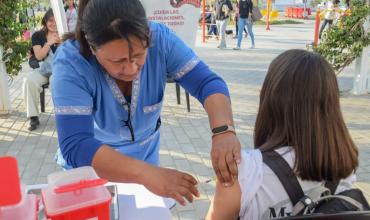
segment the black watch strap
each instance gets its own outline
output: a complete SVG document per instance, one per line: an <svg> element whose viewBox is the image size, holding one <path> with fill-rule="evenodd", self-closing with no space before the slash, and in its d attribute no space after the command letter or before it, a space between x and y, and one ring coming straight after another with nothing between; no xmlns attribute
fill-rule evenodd
<svg viewBox="0 0 370 220"><path fill-rule="evenodd" d="M232 125L221 125L223 126L216 127L212 129L213 136L224 133L228 132L232 132L232 133L236 134L235 129Z"/></svg>

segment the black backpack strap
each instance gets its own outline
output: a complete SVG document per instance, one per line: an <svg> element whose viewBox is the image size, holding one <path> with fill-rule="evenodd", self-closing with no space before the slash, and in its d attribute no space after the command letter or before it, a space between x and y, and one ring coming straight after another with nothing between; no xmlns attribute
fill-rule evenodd
<svg viewBox="0 0 370 220"><path fill-rule="evenodd" d="M271 150L273 151L270 151L262 152L263 160L264 163L270 167L270 168L276 175L280 181L288 195L293 205L293 206L297 204L300 200L300 199L304 197L304 193L293 171L289 165L282 156L275 151Z"/></svg>
<svg viewBox="0 0 370 220"><path fill-rule="evenodd" d="M329 189L332 195L334 195L338 185L339 185L339 181L328 181L325 183L325 187Z"/></svg>

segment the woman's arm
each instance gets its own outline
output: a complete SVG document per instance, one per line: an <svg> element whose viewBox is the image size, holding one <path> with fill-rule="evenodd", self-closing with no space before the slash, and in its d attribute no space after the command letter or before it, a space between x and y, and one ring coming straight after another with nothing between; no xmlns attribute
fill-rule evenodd
<svg viewBox="0 0 370 220"><path fill-rule="evenodd" d="M172 77L178 83L193 96L197 98L204 106L208 114L211 128L212 129L218 126L227 125L233 125L229 92L226 84L223 79L210 70L208 66L197 57L191 49L184 44L184 42L166 28L167 30L162 33L165 36L158 36L158 39L162 40L164 51L168 76ZM232 180L231 176L237 176L237 166L235 162L240 161L240 143L236 136L229 132L224 134L215 136L212 141L212 164L219 180L226 185L232 185Z"/></svg>
<svg viewBox="0 0 370 220"><path fill-rule="evenodd" d="M226 84L220 77L210 70L206 64L201 61L191 70L177 81L185 88L185 89L202 103L208 115L211 129L221 126L226 125L234 126L230 99L228 89ZM227 133L217 135L212 138L212 151L211 149L212 164L218 179L227 186L232 185L233 181L232 176L238 176L237 164L240 160L240 151L241 147L238 139L234 133L229 132Z"/></svg>
<svg viewBox="0 0 370 220"><path fill-rule="evenodd" d="M42 46L39 41L41 40L36 38L39 38L41 33L37 33L38 36L33 36L32 40L33 48L34 53L36 58L40 61L44 59L47 56L51 46L56 43L60 41L58 36L57 33L51 34L47 37L47 42Z"/></svg>
<svg viewBox="0 0 370 220"><path fill-rule="evenodd" d="M212 164L216 174L218 178L225 186L229 186L233 184L233 177L237 176L238 174L237 162L240 162L240 151L241 147L238 139L235 134L231 132L226 132L228 133L219 134L212 137L212 147L211 154ZM223 94L219 93L215 93L207 97L204 103L204 107L208 114L211 129L214 128L225 125L230 125L234 126L231 105L229 97L228 97Z"/></svg>
<svg viewBox="0 0 370 220"><path fill-rule="evenodd" d="M33 49L36 59L40 61L44 59L47 55L50 49L51 44L50 46L48 43L45 43L43 47L40 46L42 45L37 45L33 46Z"/></svg>
<svg viewBox="0 0 370 220"><path fill-rule="evenodd" d="M239 216L240 207L241 193L239 182L236 180L232 187L223 187L220 182L216 182L216 190L215 195L212 201L205 220L236 220Z"/></svg>
<svg viewBox="0 0 370 220"><path fill-rule="evenodd" d="M106 145L102 145L95 154L92 163L93 166L99 176L114 182L123 182L138 183L143 185L148 188L151 192L164 197L169 197L177 200L180 204L185 205L185 199L191 203L193 200L193 196L199 197L199 193L196 187L197 181L190 175L176 170L152 166L142 161L131 158L114 150Z"/></svg>
<svg viewBox="0 0 370 220"><path fill-rule="evenodd" d="M65 110L65 116L61 107L56 107L56 121L60 148L64 158L68 164L74 167L89 166L93 166L99 176L113 182L136 183L142 184L155 194L166 197L170 197L177 200L180 204L185 205L185 197L189 202L193 202L193 196L200 196L196 187L197 181L190 175L179 171L152 166L144 162L127 156L116 151L109 146L101 142L94 138L94 130L93 119L91 115L68 115ZM80 114L82 114L82 108L80 108ZM73 108L78 109L78 107Z"/></svg>

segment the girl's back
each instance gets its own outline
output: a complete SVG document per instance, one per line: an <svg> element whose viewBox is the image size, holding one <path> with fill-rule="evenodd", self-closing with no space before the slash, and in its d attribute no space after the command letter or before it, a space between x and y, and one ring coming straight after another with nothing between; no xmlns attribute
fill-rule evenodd
<svg viewBox="0 0 370 220"><path fill-rule="evenodd" d="M292 204L287 194L278 178L274 173L267 165L263 163L261 151L257 149L247 149L242 152L242 163L238 166L239 174L238 181L239 181L241 192L240 208L239 215L241 220L249 220L268 219L280 217L288 217L292 211ZM283 147L276 150L288 163L292 169L294 165L295 157L294 150L290 147ZM298 178L300 185L305 193L308 193L318 187L326 185L324 181L303 181L302 179ZM336 193L339 193L352 187L352 183L357 180L353 173L348 178L341 180L337 188Z"/></svg>
<svg viewBox="0 0 370 220"><path fill-rule="evenodd" d="M232 187L224 187L218 182L216 186L216 194L207 217L208 220L225 219L236 219L240 216L243 219L253 220L287 216L292 210L293 205L278 178L269 167L262 162L262 152L278 151L288 163L296 175L304 192L307 192L324 184L328 181L340 182L336 193L349 189L355 180L354 171L358 165L358 151L353 142L345 125L339 103L339 91L336 76L331 66L320 55L302 50L288 50L277 57L271 63L261 90L259 108L255 125L254 140L255 150L247 150L242 153L242 161L238 168L238 179Z"/></svg>

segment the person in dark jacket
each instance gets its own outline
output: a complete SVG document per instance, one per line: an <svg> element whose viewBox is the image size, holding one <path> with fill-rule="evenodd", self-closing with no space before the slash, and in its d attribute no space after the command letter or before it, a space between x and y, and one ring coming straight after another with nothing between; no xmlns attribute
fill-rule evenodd
<svg viewBox="0 0 370 220"><path fill-rule="evenodd" d="M243 30L246 25L247 29L247 30L250 36L251 41L251 45L250 49L255 47L254 34L252 28L253 23L252 22L252 14L253 4L252 0L239 0L239 9L238 30L238 35L237 46L233 49L238 50L240 50L241 43L243 36Z"/></svg>

